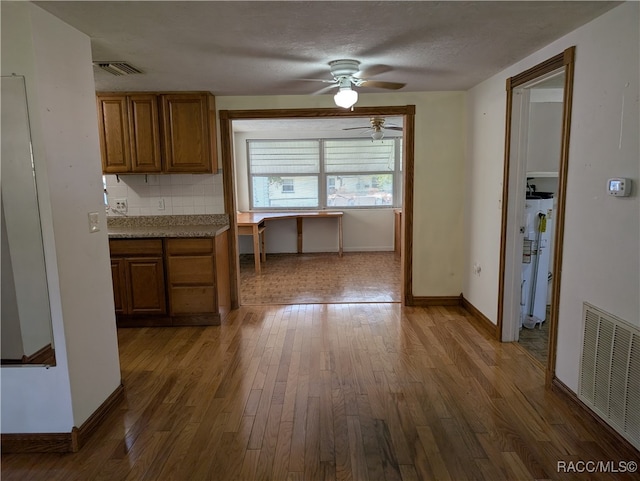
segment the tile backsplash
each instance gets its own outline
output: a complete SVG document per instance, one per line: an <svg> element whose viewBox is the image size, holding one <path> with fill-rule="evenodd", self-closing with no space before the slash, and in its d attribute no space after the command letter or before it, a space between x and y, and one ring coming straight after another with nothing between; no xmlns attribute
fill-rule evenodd
<svg viewBox="0 0 640 481"><path fill-rule="evenodd" d="M117 199L126 199L127 205L127 216L203 214L224 214L223 175L194 174L150 175L105 175L106 197L110 208L106 214L111 217L124 215L114 210Z"/></svg>

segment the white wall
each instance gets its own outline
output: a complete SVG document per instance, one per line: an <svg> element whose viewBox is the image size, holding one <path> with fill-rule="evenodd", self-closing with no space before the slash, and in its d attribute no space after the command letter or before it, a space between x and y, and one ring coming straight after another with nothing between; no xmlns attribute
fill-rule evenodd
<svg viewBox="0 0 640 481"><path fill-rule="evenodd" d="M504 130L506 102L505 80L575 44L576 52L572 125L571 129L564 246L556 368L557 377L573 390L577 390L582 330L582 302L587 301L635 325L640 327L640 204L637 189L631 198L617 199L606 196L606 179L615 176L631 177L637 187L640 180L639 115L639 5L635 2L627 2L514 65L470 90L467 97L468 131L465 219L465 267L464 294L468 300L495 323L497 316L497 302L502 176L504 157ZM473 276L470 268L476 261L483 267L480 277Z"/></svg>
<svg viewBox="0 0 640 481"><path fill-rule="evenodd" d="M529 123L526 165L526 172L558 172L561 142L563 102L532 102L529 107Z"/></svg>
<svg viewBox="0 0 640 481"><path fill-rule="evenodd" d="M113 208L115 204L115 199L127 198L128 209L127 216L218 214L224 213L223 177L219 174L165 174L161 175L105 175L106 180L109 205ZM122 215L110 209L108 216L118 216ZM159 209L159 203L162 199L164 203L164 209Z"/></svg>
<svg viewBox="0 0 640 481"><path fill-rule="evenodd" d="M95 113L95 94L89 38L34 5L20 2L2 2L2 75L13 73L25 75L32 133L34 160L38 174L38 186L51 301L53 330L57 365L48 369L36 367L18 368L2 367L2 433L24 432L70 432L73 426L80 426L120 384L120 376L105 215L102 199L102 182L100 169L97 119ZM99 212L102 230L90 235L87 212Z"/></svg>
<svg viewBox="0 0 640 481"><path fill-rule="evenodd" d="M413 261L413 295L418 296L458 296L462 290L463 206L462 185L465 149L465 120L464 116L465 92L456 92L397 93L379 94L361 94L357 106L379 106L416 105L415 173ZM335 108L331 95L309 96L218 97L216 97L217 110L273 109L290 108ZM345 246L348 234L347 227L349 219L345 217Z"/></svg>

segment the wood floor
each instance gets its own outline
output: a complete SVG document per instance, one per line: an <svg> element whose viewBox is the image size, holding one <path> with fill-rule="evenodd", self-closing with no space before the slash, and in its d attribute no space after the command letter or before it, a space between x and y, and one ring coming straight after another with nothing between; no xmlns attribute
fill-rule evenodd
<svg viewBox="0 0 640 481"><path fill-rule="evenodd" d="M390 250L389 252L347 252L341 257L334 253L274 254L267 254L267 261L263 263L260 275L255 272L253 255L240 255L241 304L246 305L279 304L380 302L401 302L401 270L400 257Z"/></svg>
<svg viewBox="0 0 640 481"><path fill-rule="evenodd" d="M121 366L127 399L108 417L78 454L2 455L2 480L185 480L273 480L278 481L355 480L607 480L639 479L630 475L601 473L583 474L557 472L558 462L626 459L614 442L609 441L602 428L544 388L544 372L517 343L498 343L472 327L467 312L457 307L404 308L394 303L320 305L248 306L232 312L220 327L132 328L119 330Z"/></svg>

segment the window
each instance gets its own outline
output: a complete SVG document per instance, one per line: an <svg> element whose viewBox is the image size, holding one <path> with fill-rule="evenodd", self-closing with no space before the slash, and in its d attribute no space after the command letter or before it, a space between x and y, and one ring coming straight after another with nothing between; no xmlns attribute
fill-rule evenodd
<svg viewBox="0 0 640 481"><path fill-rule="evenodd" d="M282 193L294 193L294 179L282 179Z"/></svg>
<svg viewBox="0 0 640 481"><path fill-rule="evenodd" d="M367 139L283 140L247 140L251 209L273 209L347 207L398 207L401 203L401 160L402 138L387 138L380 142L373 142Z"/></svg>
<svg viewBox="0 0 640 481"><path fill-rule="evenodd" d="M286 208L316 208L320 207L318 186L320 171L319 145L317 140L249 140L248 145L249 173L251 200L251 208L261 209Z"/></svg>

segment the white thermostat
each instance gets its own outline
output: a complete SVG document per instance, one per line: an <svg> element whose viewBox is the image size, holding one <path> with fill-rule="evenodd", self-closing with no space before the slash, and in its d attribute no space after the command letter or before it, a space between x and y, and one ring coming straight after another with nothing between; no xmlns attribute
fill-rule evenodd
<svg viewBox="0 0 640 481"><path fill-rule="evenodd" d="M629 196L631 191L631 187L632 181L628 178L612 178L607 180L607 186L609 195L622 197Z"/></svg>

